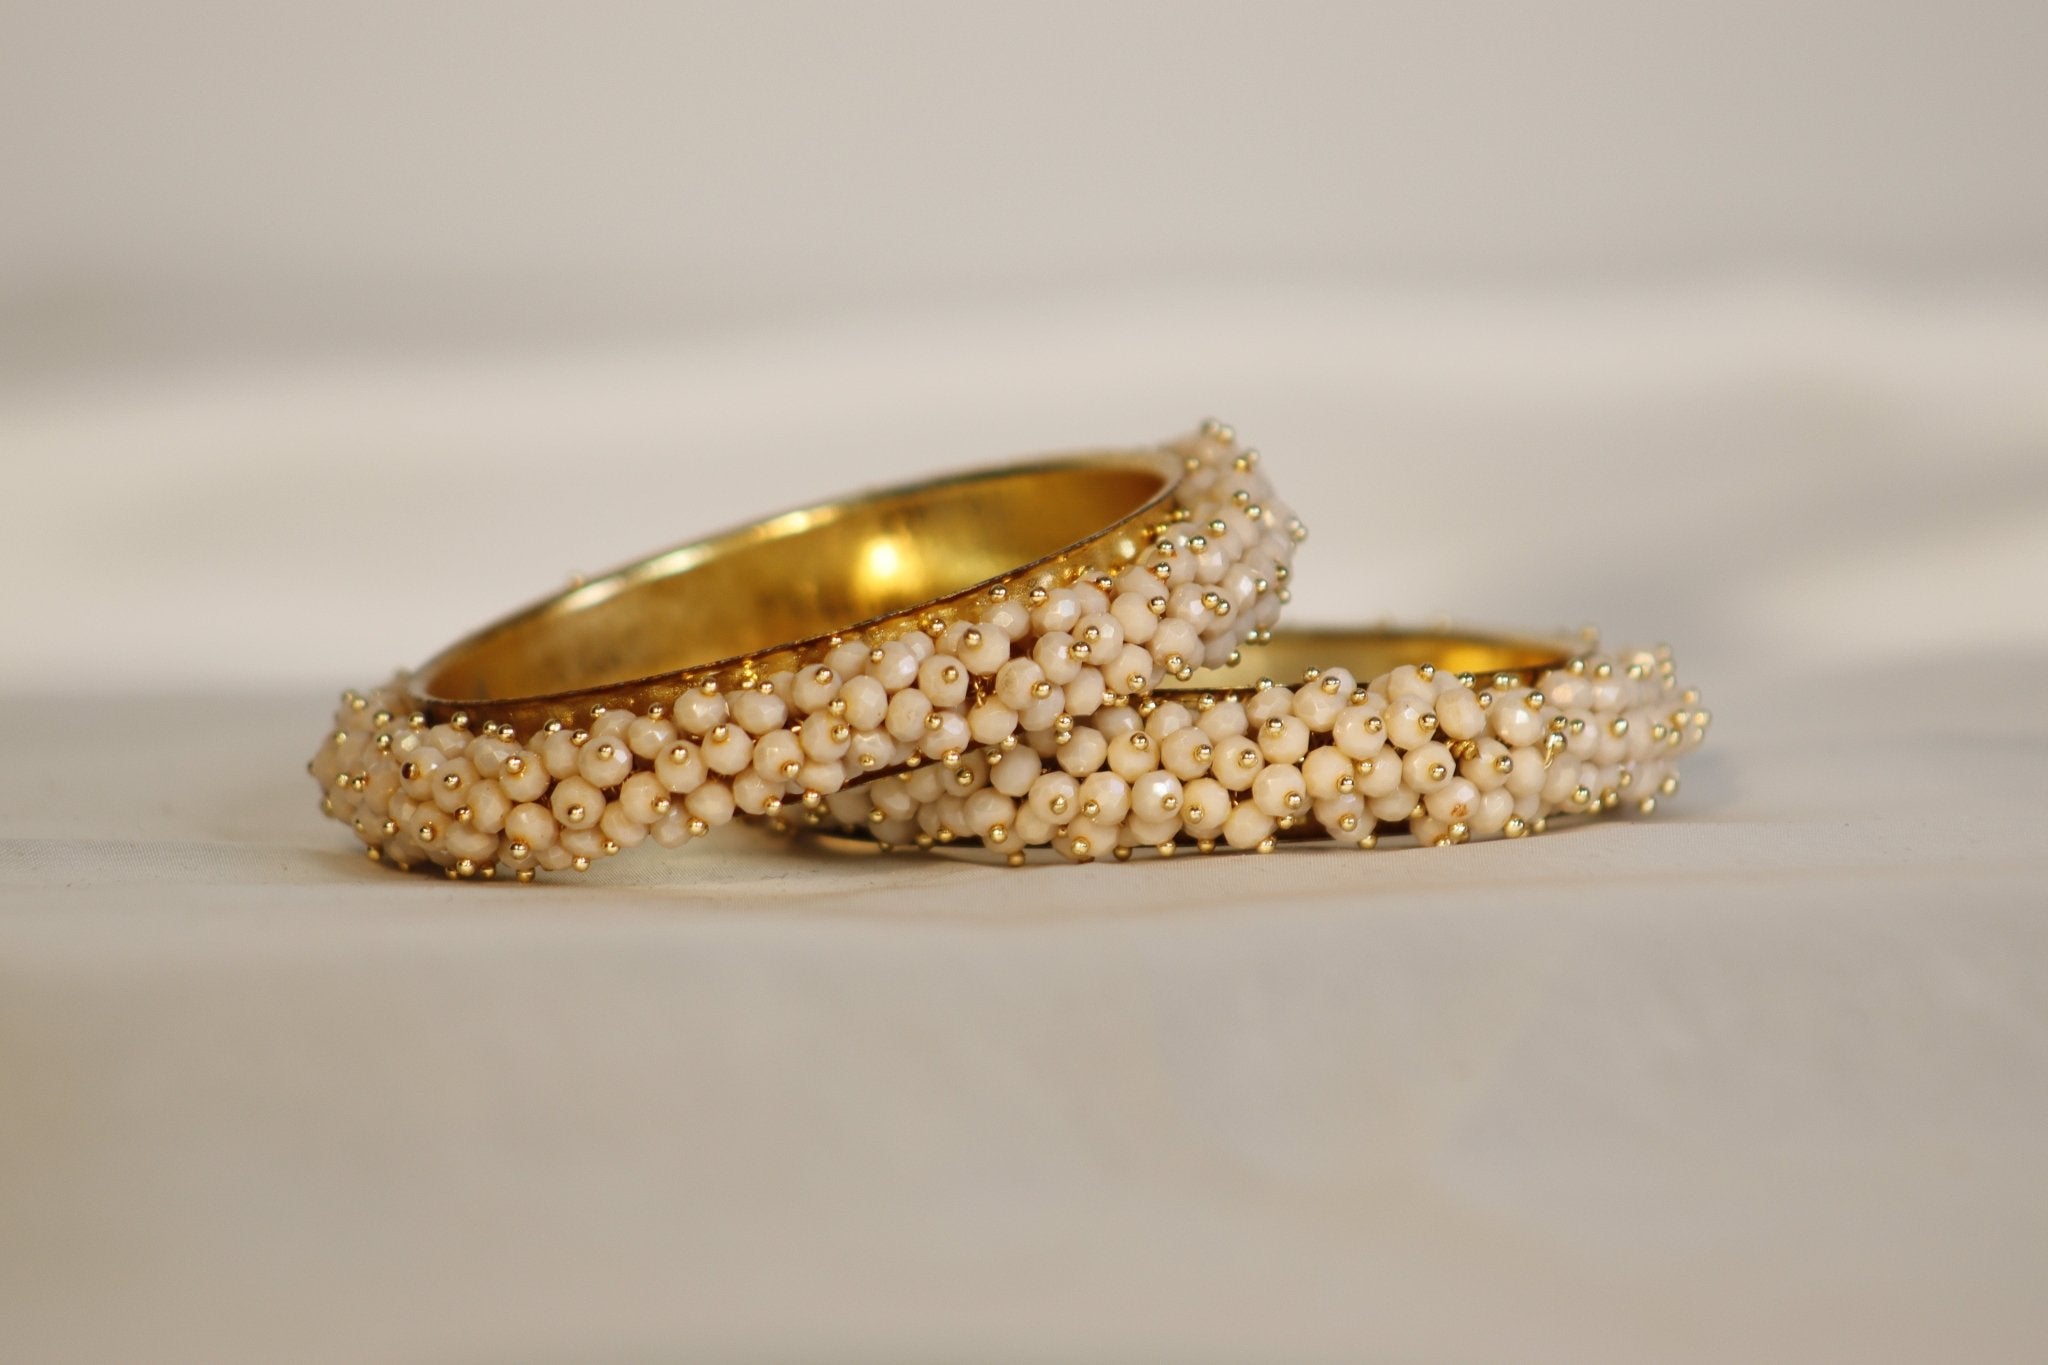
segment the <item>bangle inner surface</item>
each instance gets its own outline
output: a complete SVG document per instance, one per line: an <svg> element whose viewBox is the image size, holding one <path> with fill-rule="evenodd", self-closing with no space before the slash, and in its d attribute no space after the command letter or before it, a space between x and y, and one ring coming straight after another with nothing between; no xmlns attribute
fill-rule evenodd
<svg viewBox="0 0 2048 1365"><path fill-rule="evenodd" d="M1164 453L1138 452L1048 462L969 475L800 510L668 552L587 582L467 638L424 666L411 682L415 697L431 706L557 697L719 667L944 604L1037 568L1087 556L1100 568L1133 558L1178 480L1180 460Z"/></svg>

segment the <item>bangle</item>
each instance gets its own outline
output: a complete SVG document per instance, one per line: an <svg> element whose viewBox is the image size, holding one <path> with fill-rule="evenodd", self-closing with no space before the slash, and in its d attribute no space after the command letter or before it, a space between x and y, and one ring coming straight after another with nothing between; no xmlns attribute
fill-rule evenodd
<svg viewBox="0 0 2048 1365"><path fill-rule="evenodd" d="M1191 436L1148 449L1042 461L973 473L798 510L651 557L563 592L482 630L380 688L344 693L334 727L309 767L323 789L323 810L355 829L373 858L404 868L431 863L458 877L577 868L650 838L672 848L742 813L773 816L790 800L815 808L850 784L929 759L953 771L979 746L1070 728L1105 703L1237 658L1238 644L1266 639L1280 609L1300 523L1275 500L1256 456L1213 422Z"/></svg>
<svg viewBox="0 0 2048 1365"><path fill-rule="evenodd" d="M875 848L977 845L1022 864L1027 849L1045 846L1080 862L1146 848L1168 856L1180 848L1272 851L1286 840L1341 839L1369 849L1391 834L1438 846L1543 832L1552 818L1632 808L1646 814L1677 790L1676 760L1703 740L1711 718L1694 691L1679 687L1669 649L1606 653L1592 634L1572 643L1426 631L1298 630L1246 651L1237 665L1116 703L1047 735L1027 735L976 753L952 772L909 771L834 797L794 822L824 835L851 834Z"/></svg>

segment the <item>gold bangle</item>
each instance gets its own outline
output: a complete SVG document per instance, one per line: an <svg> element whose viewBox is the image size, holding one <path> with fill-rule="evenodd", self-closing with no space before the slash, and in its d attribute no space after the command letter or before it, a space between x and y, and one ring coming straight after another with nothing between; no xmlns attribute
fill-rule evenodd
<svg viewBox="0 0 2048 1365"><path fill-rule="evenodd" d="M1289 839L1342 839L1370 849L1389 833L1442 847L1496 834L1514 837L1543 831L1551 819L1631 807L1647 814L1677 789L1676 759L1703 740L1711 718L1695 692L1679 687L1669 649L1604 653L1592 633L1570 642L1444 631L1292 630L1246 652L1239 663L1111 708L1054 736L1025 738L1003 750L979 753L952 774L907 773L835 797L796 820L838 848L975 847L1020 864L1035 846L1081 861L1147 849L1168 856L1179 848L1272 850Z"/></svg>
<svg viewBox="0 0 2048 1365"><path fill-rule="evenodd" d="M850 783L931 759L955 768L976 745L1072 723L1105 702L1234 658L1239 642L1264 638L1277 617L1300 525L1274 498L1255 456L1213 422L1191 436L1150 449L1049 460L973 473L795 511L649 558L575 587L481 630L382 688L344 694L334 728L311 764L327 813L351 825L378 861L437 864L457 876L577 868L649 838L673 847L741 813L774 814L789 799L814 807Z"/></svg>

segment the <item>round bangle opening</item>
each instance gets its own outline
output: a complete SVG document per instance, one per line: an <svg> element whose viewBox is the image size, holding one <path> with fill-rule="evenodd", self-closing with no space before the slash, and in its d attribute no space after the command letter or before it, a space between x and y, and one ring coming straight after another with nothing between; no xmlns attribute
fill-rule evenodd
<svg viewBox="0 0 2048 1365"><path fill-rule="evenodd" d="M1133 452L1046 462L971 474L807 508L672 550L587 582L502 621L457 644L423 667L411 682L423 705L445 706L556 697L690 673L703 673L937 608L1085 551L1101 551L1105 567L1138 554L1146 531L1177 483L1182 461L1167 452Z"/></svg>

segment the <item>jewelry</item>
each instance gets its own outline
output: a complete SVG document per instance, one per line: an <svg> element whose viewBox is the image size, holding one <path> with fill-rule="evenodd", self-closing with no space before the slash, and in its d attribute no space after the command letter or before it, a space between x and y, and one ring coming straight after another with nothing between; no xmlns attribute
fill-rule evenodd
<svg viewBox="0 0 2048 1365"><path fill-rule="evenodd" d="M817 831L858 832L882 848L976 842L1021 865L1027 848L1046 846L1080 862L1150 848L1165 856L1181 848L1273 851L1283 839L1343 839L1371 849L1384 835L1406 833L1422 844L1446 846L1488 836L1540 834L1554 817L1613 811L1625 803L1646 815L1678 789L1675 761L1703 740L1711 718L1694 691L1680 689L1668 648L1606 654L1591 633L1575 644L1413 631L1303 630L1247 650L1238 664L1138 698L1121 698L1087 718L976 751L948 772L908 771L832 797L800 820Z"/></svg>
<svg viewBox="0 0 2048 1365"><path fill-rule="evenodd" d="M742 813L773 816L790 800L814 809L851 783L930 761L955 772L979 746L1065 731L1109 702L1235 659L1238 643L1266 639L1284 601L1294 547L1306 534L1229 429L1211 422L1193 435L1146 450L1037 462L891 490L790 513L647 559L559 594L491 626L381 688L344 693L333 730L310 765L328 814L352 826L373 858L404 868L430 862L457 876L577 869L650 838L672 848Z"/></svg>

